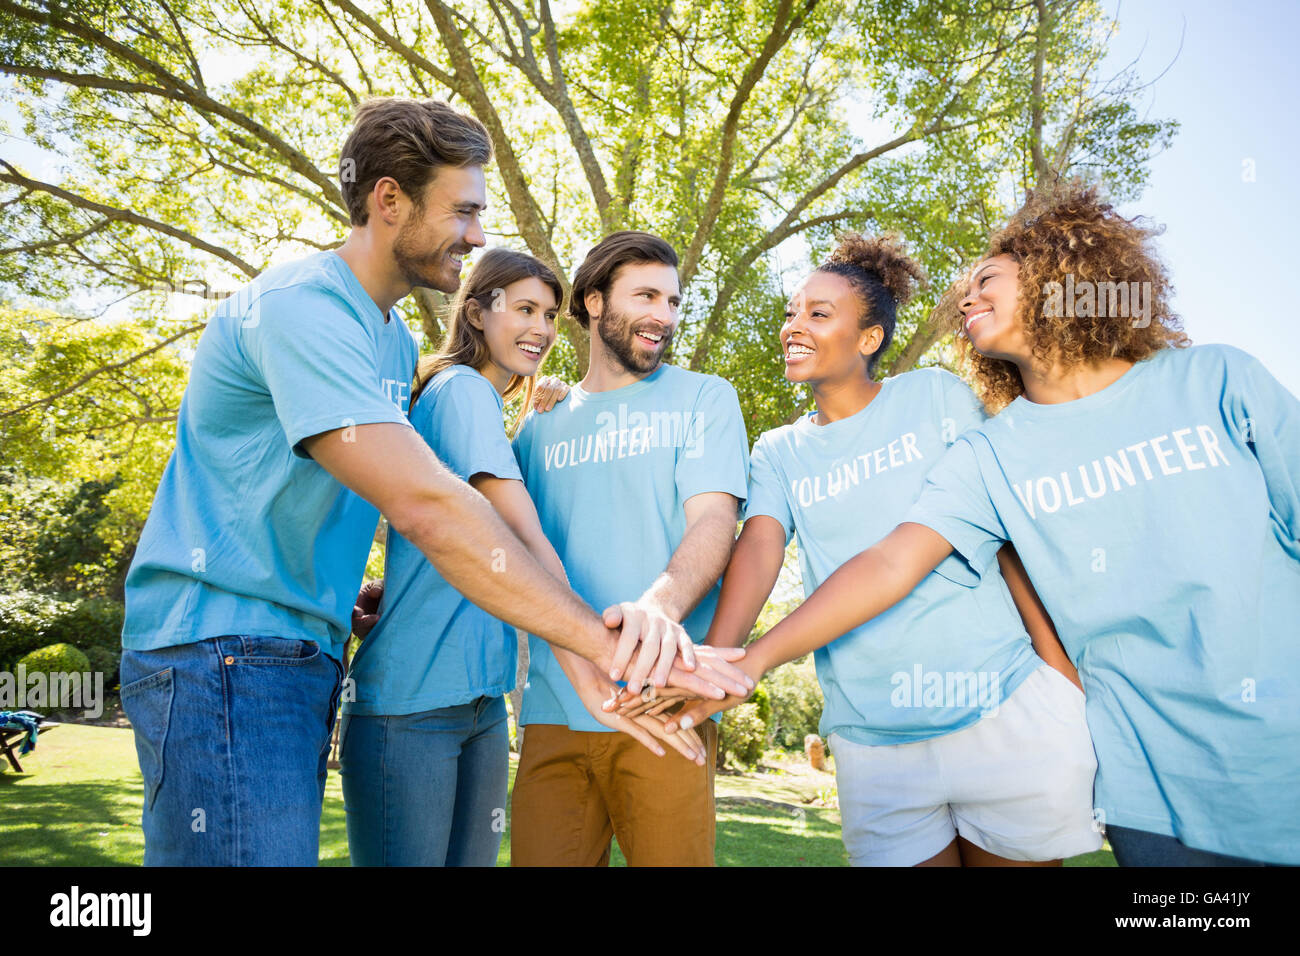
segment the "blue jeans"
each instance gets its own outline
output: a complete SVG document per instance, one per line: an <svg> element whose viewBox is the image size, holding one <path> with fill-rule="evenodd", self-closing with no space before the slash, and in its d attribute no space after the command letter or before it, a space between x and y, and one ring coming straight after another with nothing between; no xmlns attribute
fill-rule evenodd
<svg viewBox="0 0 1300 956"><path fill-rule="evenodd" d="M318 862L320 822L330 741L342 678L342 667L313 641L274 637L228 636L148 651L125 650L121 662L121 704L133 727L144 787L145 866L199 865L314 866Z"/></svg>
<svg viewBox="0 0 1300 956"><path fill-rule="evenodd" d="M351 861L356 866L495 866L505 825L509 748L504 697L480 697L470 703L402 716L344 715L341 731L341 770Z"/></svg>
<svg viewBox="0 0 1300 956"><path fill-rule="evenodd" d="M1117 864L1122 867L1263 867L1271 864L1189 848L1174 837L1109 824L1106 828L1106 835L1114 854Z"/></svg>

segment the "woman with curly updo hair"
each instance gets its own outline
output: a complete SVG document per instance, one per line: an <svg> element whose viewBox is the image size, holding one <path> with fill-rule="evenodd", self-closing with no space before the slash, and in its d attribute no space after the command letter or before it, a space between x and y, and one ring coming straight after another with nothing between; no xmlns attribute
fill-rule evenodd
<svg viewBox="0 0 1300 956"><path fill-rule="evenodd" d="M1075 684L1077 677L1010 548L980 577L955 557L945 560L890 612L870 622L822 631L795 654L760 639L739 665L755 678L812 650L825 700L820 729L834 753L845 846L854 866L1051 864L1102 845L1092 821L1091 793L1096 763ZM809 385L816 408L793 423L765 432L753 447L744 527L727 570L707 642L723 646L743 645L777 580L789 538L796 536L806 593L902 519L922 488L927 473L962 432L986 418L969 387L948 371L928 367L877 382L872 374L894 335L897 312L925 276L896 240L851 234L800 284L787 307L779 338L788 380Z"/></svg>
<svg viewBox="0 0 1300 956"><path fill-rule="evenodd" d="M976 576L996 571L993 558L1008 541L1014 545L1082 680L1098 766L1093 810L1121 865L1300 865L1300 560L1300 403L1252 357L1228 345L1189 346L1168 306L1169 278L1150 246L1151 230L1119 215L1091 188L1068 184L1032 200L996 234L952 310L984 402L997 416L963 434L929 475L919 498L896 529L831 575L803 606L761 639L789 658L906 605L914 588L957 559ZM756 643L745 660L762 657Z"/></svg>

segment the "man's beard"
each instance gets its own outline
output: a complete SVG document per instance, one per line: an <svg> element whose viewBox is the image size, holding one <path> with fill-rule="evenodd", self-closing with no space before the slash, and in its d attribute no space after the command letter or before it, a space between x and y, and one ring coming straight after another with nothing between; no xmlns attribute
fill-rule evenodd
<svg viewBox="0 0 1300 956"><path fill-rule="evenodd" d="M639 353L631 320L623 313L616 312L608 307L595 321L596 333L612 355L627 371L635 373L649 373L656 369L671 346L673 331L666 331L657 351L649 354Z"/></svg>
<svg viewBox="0 0 1300 956"><path fill-rule="evenodd" d="M446 266L445 261L446 252L434 259L421 253L415 237L415 228L413 223L419 212L418 209L412 220L403 226L394 242L393 251L394 262L405 281L415 287L424 287L447 293L454 292L460 283L458 278L453 280L450 288L446 288L448 282L445 271Z"/></svg>

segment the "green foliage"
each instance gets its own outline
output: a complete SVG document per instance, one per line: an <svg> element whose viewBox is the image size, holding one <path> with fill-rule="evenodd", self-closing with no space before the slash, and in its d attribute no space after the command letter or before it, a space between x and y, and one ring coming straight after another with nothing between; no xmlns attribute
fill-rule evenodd
<svg viewBox="0 0 1300 956"><path fill-rule="evenodd" d="M771 700L772 712L772 735L774 744L786 749L802 749L805 735L817 732L823 706L823 698L812 658L808 656L774 670L765 680Z"/></svg>
<svg viewBox="0 0 1300 956"><path fill-rule="evenodd" d="M8 519L0 529L0 562L8 586L122 597L122 581L174 440L175 417L187 373L185 357L147 324L107 323L0 305L0 391L5 397L0 416L0 504ZM80 387L53 400L71 384L85 380ZM112 365L148 352L120 369Z"/></svg>
<svg viewBox="0 0 1300 956"><path fill-rule="evenodd" d="M25 667L27 674L39 672L46 673L84 673L90 671L90 663L86 654L69 644L61 643L40 648L26 655L18 661L17 666Z"/></svg>
<svg viewBox="0 0 1300 956"><path fill-rule="evenodd" d="M932 287L903 310L882 376L934 360L945 339L928 318L939 293L982 248L989 230L1047 170L1099 178L1120 199L1135 196L1177 123L1143 114L1137 72L1106 79L1098 71L1113 22L1099 0L990 5L984 0L676 0L587 0L545 5L454 0L393 0L382 7L243 0L109 0L86 5L13 0L0 24L0 99L19 120L10 131L57 159L57 175L0 164L6 238L0 260L0 338L0 468L4 513L19 516L0 536L5 585L120 597L121 580L174 441L174 423L197 334L214 301L278 261L337 245L349 228L336 173L348 115L368 95L434 96L476 112L495 134L485 227L496 243L525 248L571 274L593 241L616 228L648 228L672 242L682 256L683 310L672 351L674 363L729 378L737 387L751 440L805 410L809 394L785 380L776 336L784 302L845 229L901 232L932 277ZM546 370L573 382L585 370L585 336L566 318ZM415 294L402 304L407 321L437 338L436 295ZM73 297L96 308L120 299L109 318L70 314Z"/></svg>
<svg viewBox="0 0 1300 956"><path fill-rule="evenodd" d="M92 646L85 649L85 655L89 663L89 669L92 673L96 672L103 673L105 687L110 689L118 685L121 652L97 646Z"/></svg>
<svg viewBox="0 0 1300 956"><path fill-rule="evenodd" d="M758 715L766 727L770 727L772 716L772 707L770 695L765 684L760 683L755 689L748 701L756 707Z"/></svg>
<svg viewBox="0 0 1300 956"><path fill-rule="evenodd" d="M719 726L718 757L719 766L726 766L729 760L733 759L741 765L752 766L758 762L768 743L766 723L759 713L759 708L754 703L744 703L723 713Z"/></svg>
<svg viewBox="0 0 1300 956"><path fill-rule="evenodd" d="M120 651L124 607L121 603L108 599L82 599L62 600L57 597L28 591L0 593L0 670L12 670L20 658L33 651L52 644L71 644L89 654L94 648L116 653Z"/></svg>
<svg viewBox="0 0 1300 956"><path fill-rule="evenodd" d="M17 661L25 655L50 643L44 632L52 609L61 605L52 598L30 592L0 593L0 670L12 671Z"/></svg>
<svg viewBox="0 0 1300 956"><path fill-rule="evenodd" d="M49 593L74 592L84 594L121 596L131 546L117 535L112 510L106 499L122 481L118 475L107 481L89 479L58 482L40 478L30 479L0 470L0 500L8 519L0 529L0 559L12 584Z"/></svg>
<svg viewBox="0 0 1300 956"><path fill-rule="evenodd" d="M73 644L85 650L95 647L111 650L120 649L124 615L124 605L112 599L104 598L89 598L67 602L60 612L50 619L45 629L46 636Z"/></svg>

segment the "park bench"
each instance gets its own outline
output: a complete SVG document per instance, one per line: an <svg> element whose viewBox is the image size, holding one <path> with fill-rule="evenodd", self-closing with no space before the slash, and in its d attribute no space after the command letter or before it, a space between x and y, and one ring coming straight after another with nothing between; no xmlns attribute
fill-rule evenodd
<svg viewBox="0 0 1300 956"><path fill-rule="evenodd" d="M24 773L18 758L18 750L29 732L27 727L14 723L7 722L0 725L0 751L17 773ZM36 714L32 714L38 720L38 734L42 734L58 726L58 722L50 722Z"/></svg>

